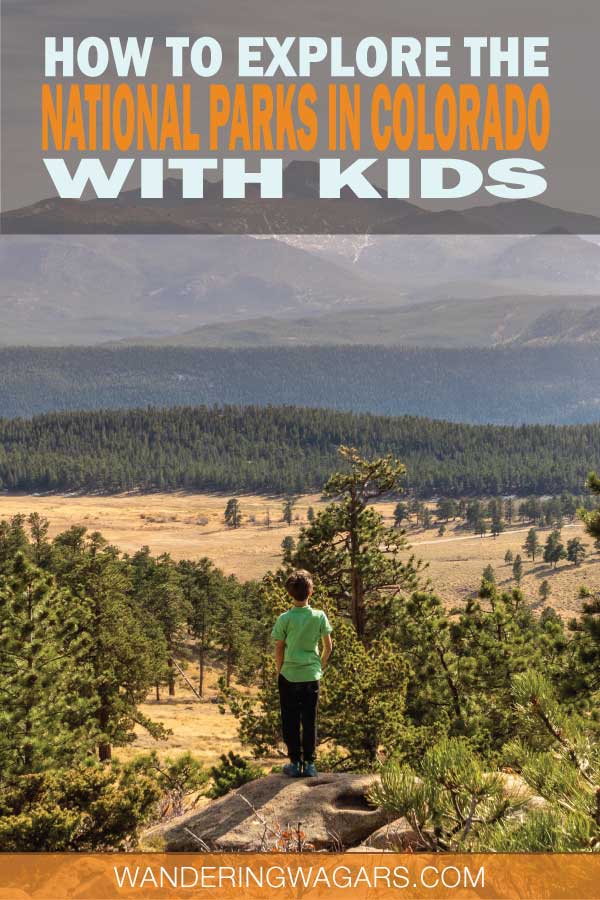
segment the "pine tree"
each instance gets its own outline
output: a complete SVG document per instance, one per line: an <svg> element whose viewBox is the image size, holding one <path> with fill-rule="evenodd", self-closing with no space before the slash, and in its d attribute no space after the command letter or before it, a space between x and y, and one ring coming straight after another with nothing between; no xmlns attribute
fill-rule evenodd
<svg viewBox="0 0 600 900"><path fill-rule="evenodd" d="M200 761L187 751L174 758L167 756L161 760L155 750L150 753L136 756L126 769L137 777L150 775L155 781L160 794L160 800L157 811L158 817L163 818L182 815L193 791L196 796L191 802L196 802L205 790L209 780L209 775Z"/></svg>
<svg viewBox="0 0 600 900"><path fill-rule="evenodd" d="M19 553L23 554L27 559L30 555L30 544L24 527L25 521L25 517L21 515L17 515L8 520L4 520L0 521L0 573L10 574L13 570L14 561Z"/></svg>
<svg viewBox="0 0 600 900"><path fill-rule="evenodd" d="M27 520L31 536L31 543L32 559L35 565L40 567L44 567L48 565L50 554L50 544L48 540L49 525L49 521L36 512L31 514Z"/></svg>
<svg viewBox="0 0 600 900"><path fill-rule="evenodd" d="M512 679L517 674L543 665L548 673L553 675L560 666L560 658L566 642L560 621L537 619L526 605L522 593L517 589L501 593L495 584L483 582L480 600L469 599L460 617L452 623L452 651L457 660L456 666L460 676L456 683L462 698L463 717L450 733L467 735L480 754L492 757L517 731L512 692Z"/></svg>
<svg viewBox="0 0 600 900"><path fill-rule="evenodd" d="M585 588L582 593L584 601L581 618L572 621L569 626L574 633L575 662L571 674L573 684L572 691L576 697L593 708L596 719L600 703L600 594L592 595ZM579 510L578 514L584 523L587 533L597 541L600 540L600 509L593 510ZM588 479L588 486L593 495L600 496L600 478L593 472Z"/></svg>
<svg viewBox="0 0 600 900"><path fill-rule="evenodd" d="M509 525L512 525L513 520L514 516L514 502L512 497L509 497L506 502L505 507L506 515L506 519Z"/></svg>
<svg viewBox="0 0 600 900"><path fill-rule="evenodd" d="M571 664L564 674L563 680L568 698L584 709L590 709L597 720L600 707L600 593L593 594L586 588L581 588L580 595L583 600L581 615L570 621L569 627L573 634Z"/></svg>
<svg viewBox="0 0 600 900"><path fill-rule="evenodd" d="M320 741L333 741L346 752L346 765L354 769L374 766L380 749L387 755L401 751L405 734L404 701L409 671L404 657L385 636L366 646L359 640L353 627L334 619L335 654L329 666L330 670L323 681L320 702Z"/></svg>
<svg viewBox="0 0 600 900"><path fill-rule="evenodd" d="M476 533L478 532L480 524L484 518L482 506L480 500L474 500L469 502L466 508L465 518L467 526L471 528Z"/></svg>
<svg viewBox="0 0 600 900"><path fill-rule="evenodd" d="M210 560L204 559L196 562L186 560L179 563L180 582L187 611L189 627L196 642L198 665L198 693L203 697L207 656L214 647L217 635L218 612L224 580L222 573L216 569Z"/></svg>
<svg viewBox="0 0 600 900"><path fill-rule="evenodd" d="M292 526L294 508L296 504L296 498L292 497L287 497L283 504L282 515L282 519L288 526Z"/></svg>
<svg viewBox="0 0 600 900"><path fill-rule="evenodd" d="M566 556L567 560L573 563L577 566L581 565L586 555L586 550L580 538L572 538L567 542L566 551Z"/></svg>
<svg viewBox="0 0 600 900"><path fill-rule="evenodd" d="M517 554L514 560L512 568L513 576L514 581L519 585L522 579L523 573L523 564L522 559L520 554Z"/></svg>
<svg viewBox="0 0 600 900"><path fill-rule="evenodd" d="M498 513L494 513L494 515L492 518L490 531L494 539L505 530L505 525L503 520Z"/></svg>
<svg viewBox="0 0 600 900"><path fill-rule="evenodd" d="M399 558L408 545L398 529L385 527L381 514L369 505L375 500L400 489L405 476L405 466L390 457L369 460L363 459L354 449L340 448L340 454L348 469L333 475L324 487L324 496L334 501L318 514L312 525L302 529L293 563L316 574L341 609L348 612L357 634L362 641L369 638L369 615L393 602L401 593L416 588L419 565L411 556L405 563Z"/></svg>
<svg viewBox="0 0 600 900"><path fill-rule="evenodd" d="M570 520L573 520L577 511L577 505L575 497L566 492L562 492L560 499L560 502L562 515Z"/></svg>
<svg viewBox="0 0 600 900"><path fill-rule="evenodd" d="M413 497L409 504L409 514L415 515L415 520L416 526L420 524L424 506L423 502L418 499L417 497Z"/></svg>
<svg viewBox="0 0 600 900"><path fill-rule="evenodd" d="M550 596L551 590L550 584L548 580L544 579L541 583L539 589L539 596L544 603L548 598Z"/></svg>
<svg viewBox="0 0 600 900"><path fill-rule="evenodd" d="M495 584L496 582L496 578L494 569L490 563L484 569L482 575L482 583Z"/></svg>
<svg viewBox="0 0 600 900"><path fill-rule="evenodd" d="M453 631L443 603L435 594L417 590L399 606L389 635L394 645L410 665L410 675L407 686L405 710L407 721L404 752L405 757L415 753L420 756L435 734L453 727L460 728L466 714L467 697L463 690L460 661L453 643Z"/></svg>
<svg viewBox="0 0 600 900"><path fill-rule="evenodd" d="M403 521L405 521L408 517L408 507L405 502L399 501L395 506L393 515L394 517L394 525L397 527L401 527Z"/></svg>
<svg viewBox="0 0 600 900"><path fill-rule="evenodd" d="M562 503L558 497L553 497L543 502L542 507L545 524L552 526L560 530L563 525Z"/></svg>
<svg viewBox="0 0 600 900"><path fill-rule="evenodd" d="M291 564L294 552L296 548L296 543L291 535L287 535L283 540L281 545L283 553L283 559L284 563Z"/></svg>
<svg viewBox="0 0 600 900"><path fill-rule="evenodd" d="M371 790L370 800L388 812L391 818L405 817L412 829L411 838L416 850L430 852L462 852L482 849L489 840L491 829L497 830L506 825L523 804L518 797L506 794L501 774L487 772L483 761L474 754L466 742L455 738L444 738L428 749L417 768L394 761L386 763L381 774L381 783Z"/></svg>
<svg viewBox="0 0 600 900"><path fill-rule="evenodd" d="M504 559L506 565L511 565L513 562L514 558L512 550L508 549L505 554Z"/></svg>
<svg viewBox="0 0 600 900"><path fill-rule="evenodd" d="M0 771L4 773L31 773L43 770L51 763L69 762L93 746L96 729L94 725L98 700L89 660L90 643L85 631L85 612L67 591L58 589L52 576L34 567L20 551L14 560L12 572L3 578L0 587L0 697Z"/></svg>
<svg viewBox="0 0 600 900"><path fill-rule="evenodd" d="M159 652L154 658L155 683L161 680L167 680L169 696L175 696L176 672L174 662L183 634L183 630L189 614L189 608L182 590L180 575L167 553L155 558L150 555L148 547L144 547L130 558L134 590L140 604L149 618L148 633L153 637Z"/></svg>
<svg viewBox="0 0 600 900"><path fill-rule="evenodd" d="M522 737L506 747L505 756L510 763L518 766L524 779L534 792L546 800L549 806L529 816L520 828L497 844L497 849L559 852L582 851L598 851L600 847L600 745L586 720L566 710L558 700L548 680L537 671L521 673L514 680L515 703L522 725Z"/></svg>
<svg viewBox="0 0 600 900"><path fill-rule="evenodd" d="M441 498L437 503L437 514L440 519L447 521L456 517L458 513L458 507L456 501L451 498Z"/></svg>
<svg viewBox="0 0 600 900"><path fill-rule="evenodd" d="M224 520L227 525L232 528L240 528L242 521L242 515L240 503L236 498L232 498L227 503L224 515Z"/></svg>
<svg viewBox="0 0 600 900"><path fill-rule="evenodd" d="M557 567L559 561L566 558L567 553L561 539L560 531L554 530L547 538L544 548L544 562L552 564L553 569Z"/></svg>
<svg viewBox="0 0 600 900"><path fill-rule="evenodd" d="M531 528L528 533L523 547L528 557L534 561L541 550L541 545L539 541L537 529Z"/></svg>
<svg viewBox="0 0 600 900"><path fill-rule="evenodd" d="M225 579L221 591L221 595L218 609L217 628L217 643L225 664L225 687L230 686L236 664L240 661L250 637L246 625L246 618L244 614L244 593L242 588L235 578L232 576Z"/></svg>
<svg viewBox="0 0 600 900"><path fill-rule="evenodd" d="M88 643L88 660L92 669L94 690L98 699L95 717L98 735L98 753L101 760L110 759L112 745L124 745L133 739L133 728L136 723L142 724L152 733L159 735L165 731L145 718L138 709L156 675L158 645L149 638L143 623L152 611L143 608L141 595L134 600L131 595L132 586L118 552L96 533L87 536L85 528L73 527L56 538L52 546L52 562L58 584L68 588L85 614L85 632Z"/></svg>
<svg viewBox="0 0 600 900"><path fill-rule="evenodd" d="M54 760L48 760L53 766L46 771L26 776L0 778L0 845L5 852L45 852L130 850L136 846L138 830L154 815L161 793L160 784L154 772L141 771L139 766L88 762L57 769Z"/></svg>
<svg viewBox="0 0 600 900"><path fill-rule="evenodd" d="M503 761L519 772L529 790L508 786L502 773L491 771L465 741L445 737L428 750L415 768L392 759L383 767L380 784L371 789L370 800L387 810L391 817L405 817L410 825L413 850L436 852L597 852L600 848L600 823L598 807L600 792L600 746L583 718L567 714L556 698L550 684L537 671L516 674L512 680L516 714L520 725L520 736L503 747ZM546 805L531 808L529 802L531 794L542 796Z"/></svg>
<svg viewBox="0 0 600 900"><path fill-rule="evenodd" d="M588 534L595 540L600 540L600 507L592 511L581 509L578 512L579 517L584 523ZM588 488L596 497L600 497L600 477L595 473L591 473L588 478Z"/></svg>
<svg viewBox="0 0 600 900"><path fill-rule="evenodd" d="M264 776L265 772L255 764L230 750L228 754L221 754L219 764L210 768L210 773L213 783L209 793L210 797L214 799L221 797L251 781Z"/></svg>

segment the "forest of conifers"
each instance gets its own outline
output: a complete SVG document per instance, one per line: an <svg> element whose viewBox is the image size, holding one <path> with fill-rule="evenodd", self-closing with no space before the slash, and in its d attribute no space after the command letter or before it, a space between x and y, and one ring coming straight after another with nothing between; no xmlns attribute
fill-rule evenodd
<svg viewBox="0 0 600 900"><path fill-rule="evenodd" d="M12 491L45 491L62 490L116 492L127 490L170 490L177 489L297 493L318 490L338 464L337 447L342 444L353 446L366 456L391 453L405 461L410 480L407 486L420 496L545 495L567 491L580 495L588 472L600 466L600 424L580 426L474 426L407 416L397 418L293 407L226 406L55 413L28 419L0 420L0 489Z"/></svg>
<svg viewBox="0 0 600 900"><path fill-rule="evenodd" d="M0 415L8 417L43 414L49 411L202 404L287 405L321 407L389 415L420 415L476 423L518 424L522 422L580 424L598 420L598 384L600 380L600 349L592 341L583 347L577 343L542 346L510 346L493 348L313 347L298 346L215 350L177 347L0 347Z"/></svg>

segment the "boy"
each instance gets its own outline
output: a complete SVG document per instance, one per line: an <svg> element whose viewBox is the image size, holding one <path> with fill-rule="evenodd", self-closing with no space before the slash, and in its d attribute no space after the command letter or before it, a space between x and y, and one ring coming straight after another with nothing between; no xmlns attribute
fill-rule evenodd
<svg viewBox="0 0 600 900"><path fill-rule="evenodd" d="M318 774L315 766L316 722L319 693L319 680L332 651L331 626L324 612L310 607L308 601L313 592L313 579L307 571L299 570L289 575L285 587L293 602L293 607L278 617L271 634L275 641L275 654L278 676L283 738L286 744L290 761L283 770L289 777L313 777ZM323 643L322 653L319 657L318 648L321 639Z"/></svg>

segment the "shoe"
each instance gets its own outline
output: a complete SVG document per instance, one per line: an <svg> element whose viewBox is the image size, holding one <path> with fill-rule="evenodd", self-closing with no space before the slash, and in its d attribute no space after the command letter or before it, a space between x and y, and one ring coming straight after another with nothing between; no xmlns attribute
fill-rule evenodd
<svg viewBox="0 0 600 900"><path fill-rule="evenodd" d="M286 776L294 778L301 777L302 775L302 768L300 763L292 762L283 766L283 772Z"/></svg>
<svg viewBox="0 0 600 900"><path fill-rule="evenodd" d="M304 777L317 777L318 773L314 762L308 762L304 764L303 773Z"/></svg>

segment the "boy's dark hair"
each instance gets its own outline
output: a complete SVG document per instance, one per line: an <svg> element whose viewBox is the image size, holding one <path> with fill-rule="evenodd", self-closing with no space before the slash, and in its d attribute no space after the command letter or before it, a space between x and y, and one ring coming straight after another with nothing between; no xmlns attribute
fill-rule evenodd
<svg viewBox="0 0 600 900"><path fill-rule="evenodd" d="M286 590L291 597L298 602L303 602L307 600L312 593L313 589L313 580L309 572L305 570L298 570L289 575L285 583Z"/></svg>

